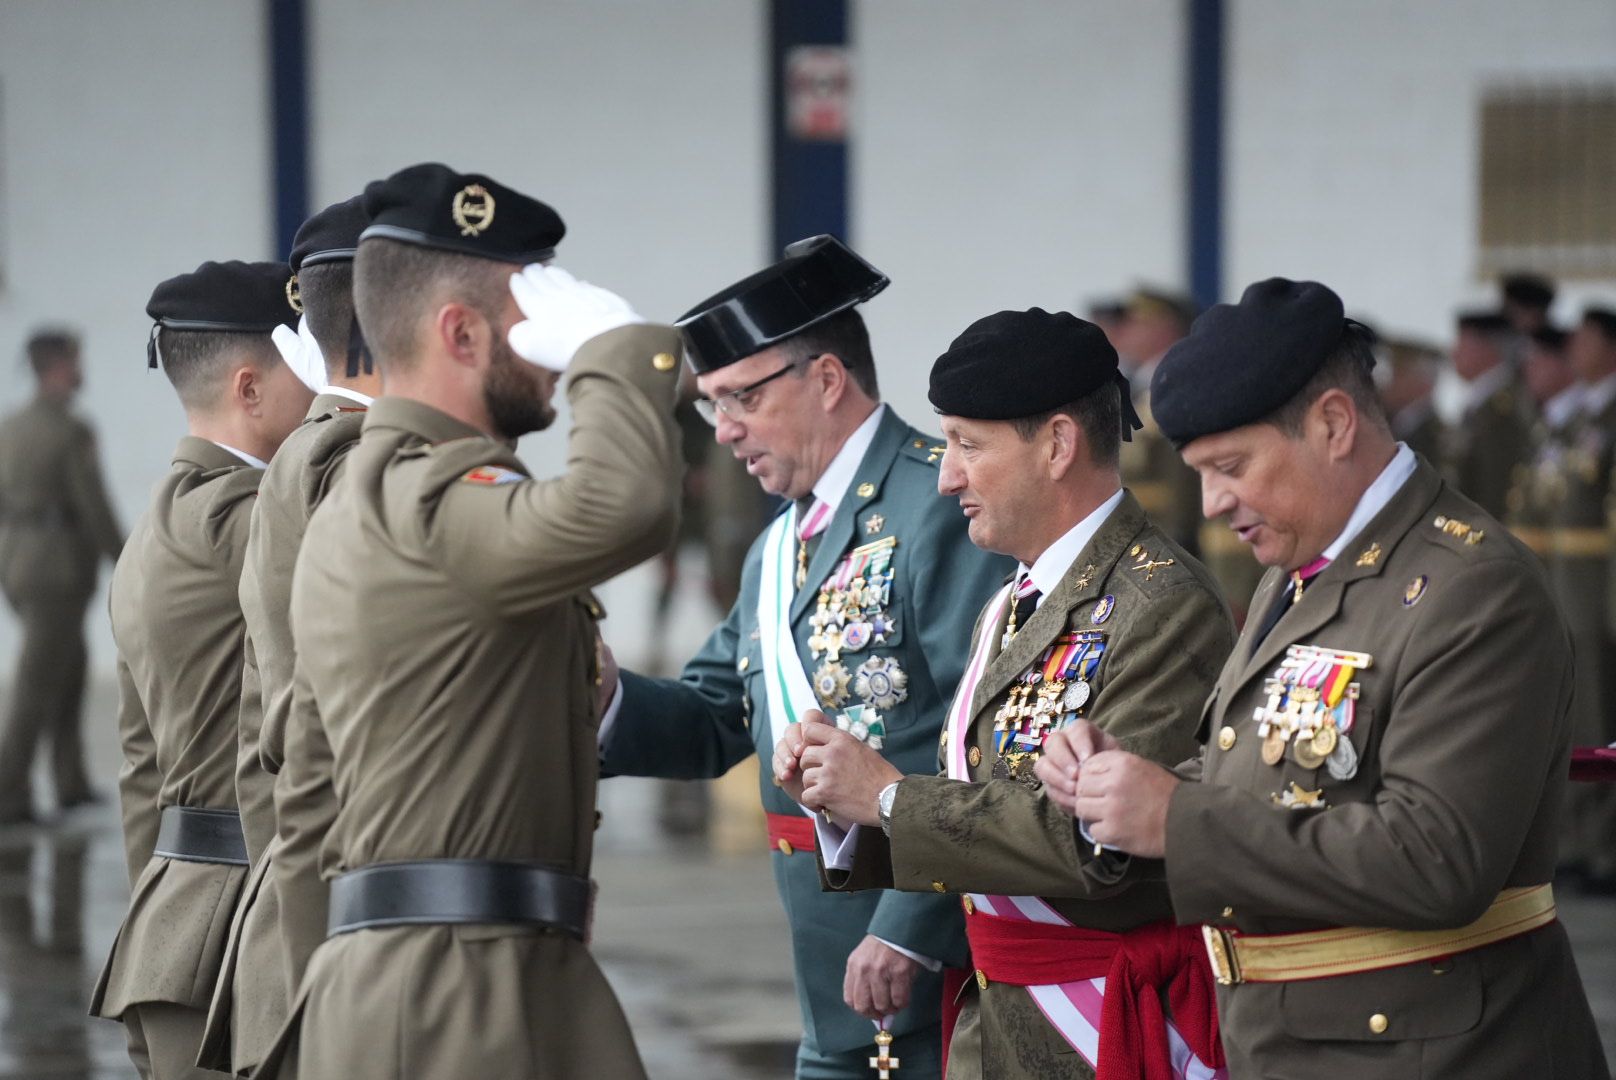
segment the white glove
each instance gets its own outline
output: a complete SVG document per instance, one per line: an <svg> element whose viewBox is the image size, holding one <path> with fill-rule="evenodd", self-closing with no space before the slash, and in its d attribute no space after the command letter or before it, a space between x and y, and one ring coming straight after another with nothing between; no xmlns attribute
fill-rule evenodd
<svg viewBox="0 0 1616 1080"><path fill-rule="evenodd" d="M511 277L511 291L526 319L512 326L507 337L514 351L526 361L556 372L564 372L576 352L586 341L615 328L645 322L621 296L576 279L559 267L533 263Z"/></svg>
<svg viewBox="0 0 1616 1080"><path fill-rule="evenodd" d="M272 332L272 339L287 366L316 394L323 392L329 384L324 356L310 329L306 315L300 319L296 333L284 325L277 325Z"/></svg>

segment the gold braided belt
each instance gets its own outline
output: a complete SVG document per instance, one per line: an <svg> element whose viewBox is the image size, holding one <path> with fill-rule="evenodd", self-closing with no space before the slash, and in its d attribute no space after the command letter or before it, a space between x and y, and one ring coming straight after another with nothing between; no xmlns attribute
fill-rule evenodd
<svg viewBox="0 0 1616 1080"><path fill-rule="evenodd" d="M1402 930L1349 927L1271 935L1250 935L1211 925L1203 926L1203 936L1214 973L1220 986L1247 982L1280 982L1314 979L1371 971L1454 955L1518 936L1554 921L1557 912L1550 884L1504 889L1481 917L1464 927L1440 930Z"/></svg>

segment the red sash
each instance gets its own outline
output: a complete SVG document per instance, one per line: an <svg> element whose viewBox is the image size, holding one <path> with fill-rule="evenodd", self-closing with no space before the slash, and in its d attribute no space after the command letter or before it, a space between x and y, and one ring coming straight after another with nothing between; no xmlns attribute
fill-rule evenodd
<svg viewBox="0 0 1616 1080"><path fill-rule="evenodd" d="M777 850L786 855L802 852L813 853L816 848L816 832L813 819L803 814L779 814L770 812L766 814L769 846L771 850Z"/></svg>
<svg viewBox="0 0 1616 1080"><path fill-rule="evenodd" d="M1214 982L1199 928L1179 927L1165 920L1118 933L1002 918L974 911L965 920L975 966L990 981L1019 986L1041 986L1104 977L1106 981L1101 1017L1097 1080L1170 1080L1173 1074L1161 991L1165 990L1173 1019L1192 1051L1206 1064L1217 1068L1225 1064L1218 1029Z"/></svg>

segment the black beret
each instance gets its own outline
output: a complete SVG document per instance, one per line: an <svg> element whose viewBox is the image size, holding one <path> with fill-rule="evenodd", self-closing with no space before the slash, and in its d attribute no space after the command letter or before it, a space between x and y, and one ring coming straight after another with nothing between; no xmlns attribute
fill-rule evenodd
<svg viewBox="0 0 1616 1080"><path fill-rule="evenodd" d="M482 174L460 174L439 163L414 165L368 185L363 195L363 211L372 219L361 239L383 238L520 265L551 259L566 230L560 216L549 205L506 187Z"/></svg>
<svg viewBox="0 0 1616 1080"><path fill-rule="evenodd" d="M269 333L278 325L296 326L298 314L293 304L293 279L288 265L276 262L204 262L195 271L167 279L154 289L145 311L155 322L148 344L148 365L157 367L157 337L162 329Z"/></svg>
<svg viewBox="0 0 1616 1080"><path fill-rule="evenodd" d="M1583 322L1595 324L1608 339L1616 341L1616 309L1600 306L1589 306L1583 311Z"/></svg>
<svg viewBox="0 0 1616 1080"><path fill-rule="evenodd" d="M297 231L289 259L291 271L297 274L303 267L331 262L350 261L354 258L361 234L370 222L360 195L329 206L309 218Z"/></svg>
<svg viewBox="0 0 1616 1080"><path fill-rule="evenodd" d="M782 259L694 306L678 319L690 365L699 374L735 363L877 295L891 280L831 235L819 235L787 245Z"/></svg>
<svg viewBox="0 0 1616 1080"><path fill-rule="evenodd" d="M1506 276L1502 281L1502 294L1506 300L1528 306L1546 308L1550 306L1555 296L1555 288L1550 280L1540 275L1528 273L1519 273Z"/></svg>
<svg viewBox="0 0 1616 1080"><path fill-rule="evenodd" d="M1533 343L1548 351L1557 353L1565 350L1569 337L1567 332L1554 326L1546 325L1531 332L1530 337Z"/></svg>
<svg viewBox="0 0 1616 1080"><path fill-rule="evenodd" d="M1490 310L1474 310L1461 312L1455 319L1458 330L1487 334L1504 334L1511 333L1515 327L1503 313Z"/></svg>
<svg viewBox="0 0 1616 1080"><path fill-rule="evenodd" d="M1340 297L1317 282L1299 282L1275 277L1249 286L1237 304L1217 304L1196 318L1188 335L1168 349L1151 380L1151 410L1159 428L1179 448L1201 436L1227 431L1261 420L1290 401L1334 353L1348 324Z"/></svg>
<svg viewBox="0 0 1616 1080"><path fill-rule="evenodd" d="M1117 352L1099 327L1068 313L1033 308L1025 311L1002 311L978 320L965 329L936 361L931 369L928 398L938 413L970 419L1007 420L1036 416L1080 399L1109 384L1117 384L1131 428L1137 428L1125 377L1119 372Z"/></svg>

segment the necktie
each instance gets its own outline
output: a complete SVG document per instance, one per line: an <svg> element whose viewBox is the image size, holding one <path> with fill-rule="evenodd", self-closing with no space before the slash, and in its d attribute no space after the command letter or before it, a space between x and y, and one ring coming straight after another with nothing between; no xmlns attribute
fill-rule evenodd
<svg viewBox="0 0 1616 1080"><path fill-rule="evenodd" d="M1327 566L1330 560L1322 556L1291 573L1289 586L1281 589L1266 613L1252 642L1253 652L1274 628L1286 612L1300 599L1307 584Z"/></svg>
<svg viewBox="0 0 1616 1080"><path fill-rule="evenodd" d="M823 532L828 525L831 517L830 505L816 498L811 501L805 499L797 501L797 535L799 542L796 577L796 587L800 589L806 584L809 553L809 541Z"/></svg>
<svg viewBox="0 0 1616 1080"><path fill-rule="evenodd" d="M1007 644L1014 636L1019 625L1024 625L1036 609L1041 593L1029 577L1018 582L1013 592L1014 602L1008 621L1003 641Z"/></svg>

